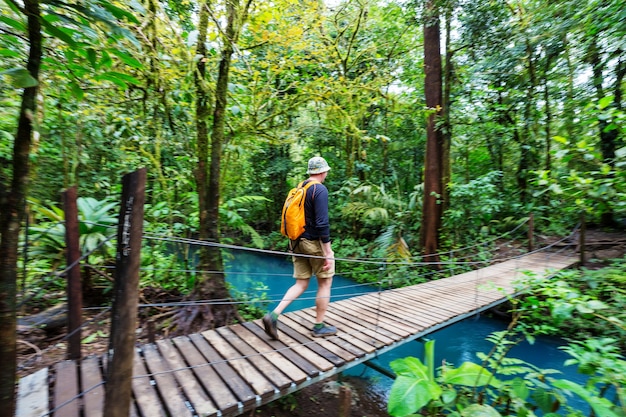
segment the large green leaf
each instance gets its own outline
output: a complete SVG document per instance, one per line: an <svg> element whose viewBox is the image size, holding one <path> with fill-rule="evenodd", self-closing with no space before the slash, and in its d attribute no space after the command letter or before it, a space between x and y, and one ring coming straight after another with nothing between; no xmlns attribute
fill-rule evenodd
<svg viewBox="0 0 626 417"><path fill-rule="evenodd" d="M412 357L398 359L391 362L390 366L398 376L392 386L390 393L388 408L389 413L393 416L404 416L417 411L433 400L438 398L442 395L442 390L436 382L430 379L428 369L419 359Z"/></svg>
<svg viewBox="0 0 626 417"><path fill-rule="evenodd" d="M405 416L419 410L433 400L438 398L442 392L441 388L434 383L423 379L400 375L396 378L393 384L389 395L388 412L393 416Z"/></svg>
<svg viewBox="0 0 626 417"><path fill-rule="evenodd" d="M390 366L394 372L398 375L403 375L418 378L428 379L428 372L426 367L419 359L412 357L405 357L407 358L398 359L391 362Z"/></svg>
<svg viewBox="0 0 626 417"><path fill-rule="evenodd" d="M1 48L0 49L0 56L9 57L19 57L19 53L15 51L7 49Z"/></svg>
<svg viewBox="0 0 626 417"><path fill-rule="evenodd" d="M16 88L25 88L34 87L38 85L37 81L26 69L22 68L15 68L0 72L0 75L4 75L8 76L11 80L11 85Z"/></svg>
<svg viewBox="0 0 626 417"><path fill-rule="evenodd" d="M125 52L118 49L108 49L108 51L114 55L116 55L121 61L130 66L134 68L142 68L143 66L141 62L133 57L129 54Z"/></svg>
<svg viewBox="0 0 626 417"><path fill-rule="evenodd" d="M620 415L611 409L615 406L608 399L596 396L595 394L584 387L572 381L561 379L553 381L553 386L576 394L588 403L592 408L597 417L617 417Z"/></svg>
<svg viewBox="0 0 626 417"><path fill-rule="evenodd" d="M101 1L100 4L114 16L118 19L126 18L130 22L138 24L140 23L138 19L130 12L105 1Z"/></svg>
<svg viewBox="0 0 626 417"><path fill-rule="evenodd" d="M447 370L442 375L444 382L449 384L469 386L473 387L476 386L483 386L488 384L495 387L499 387L500 383L491 372L479 365L472 362L464 362L459 368Z"/></svg>
<svg viewBox="0 0 626 417"><path fill-rule="evenodd" d="M68 45L73 48L77 47L76 43L72 37L72 34L66 28L62 29L58 28L49 22L44 19L41 19L41 22L44 29L48 34L64 42Z"/></svg>
<svg viewBox="0 0 626 417"><path fill-rule="evenodd" d="M19 31L24 32L27 30L26 25L22 22L21 21L10 18L8 16L4 16L0 15L0 22L1 22Z"/></svg>
<svg viewBox="0 0 626 417"><path fill-rule="evenodd" d="M461 411L461 417L499 417L501 416L499 412L491 406L484 404L472 404Z"/></svg>

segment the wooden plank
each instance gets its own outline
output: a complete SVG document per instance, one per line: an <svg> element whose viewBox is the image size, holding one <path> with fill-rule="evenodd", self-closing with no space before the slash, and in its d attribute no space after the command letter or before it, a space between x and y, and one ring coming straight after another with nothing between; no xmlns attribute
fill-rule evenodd
<svg viewBox="0 0 626 417"><path fill-rule="evenodd" d="M498 289L497 283L491 279L487 280L464 282L459 282L445 278L447 279L421 284L420 286L410 287L403 291L391 290L391 292L398 293L409 293L413 294L417 292L424 292L429 290L436 291L443 296L452 297L469 294L475 297L477 296L489 298L493 296L489 293L496 293L503 294ZM497 279L506 283L510 281L507 277L507 273L503 273L498 275Z"/></svg>
<svg viewBox="0 0 626 417"><path fill-rule="evenodd" d="M422 302L434 308L438 307L441 303L442 299L447 300L452 299L456 300L468 293L475 294L476 290L474 283L460 284L453 283L453 285L443 282L434 281L432 282L420 284L416 286L408 287L403 291L399 291L395 289L385 292L384 296L395 295L404 295L409 296L414 299L418 299ZM458 311L454 310L450 312L456 313ZM463 304L470 304L464 301Z"/></svg>
<svg viewBox="0 0 626 417"><path fill-rule="evenodd" d="M277 348L283 347L276 341L270 341L263 332L263 338L261 338L250 331L242 325L237 324L230 327L232 331L258 353L266 358L275 365L289 378L296 384L300 384L307 379L307 374L282 355L276 352L274 346Z"/></svg>
<svg viewBox="0 0 626 417"><path fill-rule="evenodd" d="M149 372L155 375L151 376L156 383L155 385L165 406L169 412L169 415L178 416L182 417L187 416L191 417L193 414L185 404L185 399L178 388L177 383L174 376L156 348L155 344L147 344L142 346L143 355Z"/></svg>
<svg viewBox="0 0 626 417"><path fill-rule="evenodd" d="M465 288L458 286L454 288L443 287L430 284L427 286L402 292L396 291L392 293L401 302L405 302L406 298L424 300L431 303L436 299L437 303L438 311L446 311L456 315L466 311L474 310L506 296L504 292L495 289L491 290L474 288Z"/></svg>
<svg viewBox="0 0 626 417"><path fill-rule="evenodd" d="M424 312L431 309L426 306L413 301L409 301L409 307L406 305L400 305L390 302L388 293L383 293L380 297L376 304L367 300L349 300L362 310L367 310L376 316L378 320L383 321L388 319L395 325L403 324L413 334L419 331L443 320L442 318L437 318ZM444 317L440 313L440 317Z"/></svg>
<svg viewBox="0 0 626 417"><path fill-rule="evenodd" d="M79 417L80 413L81 397L79 391L77 363L73 360L64 360L55 365L56 380L54 390L54 402L55 406L54 417Z"/></svg>
<svg viewBox="0 0 626 417"><path fill-rule="evenodd" d="M368 341L363 340L362 332L351 329L338 322L334 324L337 329L337 339L333 339L332 341L344 340L345 342L366 353L373 353L376 349L375 343L370 343L371 339L364 337ZM314 326L316 317L314 310L302 310L294 312L294 314L307 322L310 329Z"/></svg>
<svg viewBox="0 0 626 417"><path fill-rule="evenodd" d="M217 415L218 411L211 399L197 380L192 371L188 368L178 350L172 345L172 340L158 340L156 343L163 358L166 362L169 369L173 371L172 373L198 416L205 417Z"/></svg>
<svg viewBox="0 0 626 417"><path fill-rule="evenodd" d="M202 384L204 388L210 395L214 403L220 411L226 414L233 413L238 407L238 400L227 385L222 379L211 363L207 363L206 358L201 354L188 337L182 336L172 339L175 344L186 361L190 365L195 376Z"/></svg>
<svg viewBox="0 0 626 417"><path fill-rule="evenodd" d="M358 347L354 343L350 343L345 336L337 335L325 337L313 337L311 330L313 327L313 321L302 317L297 314L297 312L290 312L289 315L293 322L299 326L299 331L311 335L311 338L316 341L322 339L334 344L355 356L357 358L364 357L367 351Z"/></svg>
<svg viewBox="0 0 626 417"><path fill-rule="evenodd" d="M276 350L287 359L290 361L307 374L308 377L318 376L321 370L297 352L291 349L281 341L272 341ZM259 322L255 323L243 323L242 325L259 338L265 341L267 337L264 330ZM277 346L281 347L276 348Z"/></svg>
<svg viewBox="0 0 626 417"><path fill-rule="evenodd" d="M366 329L366 331L374 337L386 344L391 344L403 339L400 335L389 330L381 327L362 318L338 308L333 307L332 312L330 309L327 313L329 316L337 320L342 320L351 322L360 327Z"/></svg>
<svg viewBox="0 0 626 417"><path fill-rule="evenodd" d="M49 398L48 390L49 386L48 381L48 368L43 368L38 371L19 379L18 390L16 401L16 417L40 417L48 414Z"/></svg>
<svg viewBox="0 0 626 417"><path fill-rule="evenodd" d="M402 337L407 337L419 331L421 327L407 321L400 321L397 316L389 314L383 311L368 306L357 301L346 299L348 300L342 300L341 305L336 307L362 318L366 318L374 324L388 329L391 328L395 329L394 332L401 331Z"/></svg>
<svg viewBox="0 0 626 417"><path fill-rule="evenodd" d="M404 320L399 320L397 315L391 313L380 308L380 300L373 300L361 297L354 299L346 299L341 301L341 304L335 307L343 309L358 317L362 318L369 321L378 326L382 325L386 328L391 329L395 332L399 332L405 337L418 331L425 323L414 323Z"/></svg>
<svg viewBox="0 0 626 417"><path fill-rule="evenodd" d="M310 350L329 362L334 366L340 366L346 364L346 359L338 355L334 352L313 341L310 337L305 336L288 326L288 324L283 323L280 328L280 335L282 343L290 344L292 341L302 347ZM353 360L354 356L348 352L345 352L346 355ZM283 335L287 337L283 339Z"/></svg>
<svg viewBox="0 0 626 417"><path fill-rule="evenodd" d="M82 391L84 392L83 398L84 406L84 415L91 417L103 417L104 400L105 390L104 392L103 378L99 363L99 359L96 355L82 359L80 367Z"/></svg>
<svg viewBox="0 0 626 417"><path fill-rule="evenodd" d="M280 338L280 342L303 357L309 362L322 372L328 371L335 366L321 354L312 349L308 346L304 346L291 337L286 332L281 332ZM218 332L228 331L229 334L225 336L232 345L234 343L237 348L242 354L251 355L257 353L252 348L236 336L230 329L224 328L218 328ZM271 364L268 360L261 356L257 355L254 358L258 358ZM262 370L265 375L268 376L270 375L264 371L262 366L257 365L258 368ZM288 379L279 371L277 372L286 380ZM274 384L281 389L286 387L279 387L278 384ZM289 383L292 383L289 378ZM239 345L241 343L241 348Z"/></svg>
<svg viewBox="0 0 626 417"><path fill-rule="evenodd" d="M297 317L293 317L292 313L288 313L281 316L281 321L287 326L288 326L296 332L302 337L306 344L318 344L344 360L344 363L352 361L359 357L360 351L356 353L346 346L341 346L335 343L333 343L327 338L313 338L311 335L311 331L308 327L304 326L297 321Z"/></svg>
<svg viewBox="0 0 626 417"><path fill-rule="evenodd" d="M149 375L142 358L137 351L135 354L133 364L133 377L131 380L131 387L135 398L135 402L142 416L158 416L167 417L166 409L161 403L161 401L155 388L152 384L152 379Z"/></svg>
<svg viewBox="0 0 626 417"><path fill-rule="evenodd" d="M345 317L356 317L363 325L368 327L374 331L382 333L396 340L402 340L413 332L406 329L404 326L396 327L396 321L383 326L380 317L377 313L371 313L368 311L361 311L357 313L354 310L354 304L345 302L345 300L334 304L332 310L335 313Z"/></svg>
<svg viewBox="0 0 626 417"><path fill-rule="evenodd" d="M335 313L335 311L327 311L326 316L330 321L339 323L346 328L349 334L356 334L364 341L374 346L378 349L392 344L395 340L371 329L368 325L362 325L351 319Z"/></svg>
<svg viewBox="0 0 626 417"><path fill-rule="evenodd" d="M445 304L431 295L427 295L422 293L418 295L410 295L401 300L396 293L386 293L380 307L380 308L386 311L392 312L396 315L406 319L406 321L415 323L425 327L430 327L436 324L446 321L450 315L456 316L459 311L458 307L447 309Z"/></svg>
<svg viewBox="0 0 626 417"><path fill-rule="evenodd" d="M196 347L210 363L212 363L215 369L230 388L241 403L245 406L253 404L256 400L256 395L248 383L242 379L232 367L208 342L201 334L192 334L188 337Z"/></svg>
<svg viewBox="0 0 626 417"><path fill-rule="evenodd" d="M460 298L439 298L435 299L435 295L421 293L420 295L404 295L400 293L390 293L385 295L384 308L389 311L393 311L399 316L411 321L425 323L427 327L444 322L450 317L456 316L465 312L474 310L478 307L473 303L464 304ZM436 301L436 306L432 307L426 304L424 298ZM429 312L436 308L439 314L429 314Z"/></svg>
<svg viewBox="0 0 626 417"><path fill-rule="evenodd" d="M437 320L434 324L442 323L454 317L476 310L481 307L488 304L487 302L481 303L475 303L462 305L457 298L442 298L437 299L439 300L437 310L441 316ZM389 302L394 304L396 309L399 311L404 311L404 314L417 314L428 315L430 312L432 318L433 314L428 310L423 310L419 312L406 307L415 298L408 295L396 294L390 297ZM445 316L440 314L443 312L448 312ZM418 296L416 301L420 303ZM501 299L505 295L500 295Z"/></svg>
<svg viewBox="0 0 626 417"><path fill-rule="evenodd" d="M265 375L265 372L261 373L253 364L253 359L259 358L254 355L249 357L245 354L242 354L231 345L234 341L229 339L238 339L233 333L229 333L225 330L219 333L215 330L209 330L201 333L205 338L224 358L228 358L229 364L236 370L243 380L249 384L257 395L261 397L268 397L274 394L275 388ZM274 368L275 373L281 374L278 370ZM262 371L272 372L270 368ZM284 382L288 384L287 379L283 377ZM255 359L254 362L259 363ZM268 363L265 365L272 365Z"/></svg>
<svg viewBox="0 0 626 417"><path fill-rule="evenodd" d="M231 346L237 351L240 356L245 356L258 371L273 384L274 388L278 390L282 390L290 386L292 382L292 380L283 374L277 367L264 357L260 355L245 342L234 333L230 327L221 327L215 330L224 338L227 339Z"/></svg>
<svg viewBox="0 0 626 417"><path fill-rule="evenodd" d="M394 314L400 317L408 323L429 327L444 321L451 315L456 315L465 309L457 305L458 299L454 299L453 308L446 308L447 304L443 303L441 299L435 295L426 293L422 290L414 291L409 295L391 290L386 292L381 296L380 309Z"/></svg>

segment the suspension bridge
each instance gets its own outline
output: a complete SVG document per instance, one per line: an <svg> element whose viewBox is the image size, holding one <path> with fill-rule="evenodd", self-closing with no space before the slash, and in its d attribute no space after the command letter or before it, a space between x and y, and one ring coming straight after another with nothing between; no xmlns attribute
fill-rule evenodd
<svg viewBox="0 0 626 417"><path fill-rule="evenodd" d="M524 291L521 282L528 272L547 279L555 272L575 265L579 260L573 253L547 248L508 259L476 270L406 287L367 293L330 303L326 320L338 328L338 335L323 339L311 337L310 332L315 316L313 307L282 314L279 321L280 341L273 341L267 337L259 320L229 326L141 345L136 348L132 380L132 401L129 415L141 417L170 416L236 416L365 362L400 345L414 341L444 327L496 306ZM107 355L85 357L81 361L65 360L21 378L18 389L17 417L103 417Z"/></svg>

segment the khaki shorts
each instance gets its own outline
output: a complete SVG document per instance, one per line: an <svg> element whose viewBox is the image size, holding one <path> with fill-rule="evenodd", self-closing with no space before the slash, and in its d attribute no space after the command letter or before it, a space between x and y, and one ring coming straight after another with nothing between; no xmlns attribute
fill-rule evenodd
<svg viewBox="0 0 626 417"><path fill-rule="evenodd" d="M321 257L322 258L304 257L293 256L294 271L293 276L297 279L309 279L314 275L319 279L332 278L335 273L334 265L330 270L325 271L321 270L325 262L321 244L319 240L314 241L301 238L299 243L296 247L294 253Z"/></svg>

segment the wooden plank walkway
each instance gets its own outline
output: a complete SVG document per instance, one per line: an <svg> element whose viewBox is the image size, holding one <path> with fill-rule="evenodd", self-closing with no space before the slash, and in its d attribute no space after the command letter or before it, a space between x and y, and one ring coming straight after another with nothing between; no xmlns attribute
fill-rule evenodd
<svg viewBox="0 0 626 417"><path fill-rule="evenodd" d="M364 362L380 354L499 304L518 292L515 283L527 270L546 277L550 272L573 266L579 260L573 256L545 253L535 253L478 270L400 289L372 293L330 303L327 320L339 329L338 335L326 339L314 338L309 333L314 321L314 309L310 308L281 315L279 325L280 341L268 340L259 320L147 344L137 349L132 386L133 401L129 415L146 417L169 416L236 416ZM80 362L64 361L24 377L19 381L17 417L81 417L99 417L103 415L105 357L89 357Z"/></svg>

